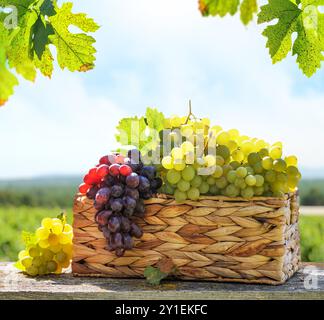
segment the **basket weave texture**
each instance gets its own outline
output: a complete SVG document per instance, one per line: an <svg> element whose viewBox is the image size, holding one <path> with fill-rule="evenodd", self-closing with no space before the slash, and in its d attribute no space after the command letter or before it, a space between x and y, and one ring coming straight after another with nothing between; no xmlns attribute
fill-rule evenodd
<svg viewBox="0 0 324 320"><path fill-rule="evenodd" d="M180 205L168 196L160 195L146 202L145 218L136 218L136 222L142 227L144 234L142 238L135 241L134 249L126 251L124 257L118 257L112 252L106 250L107 243L94 220L95 212L92 201L81 195L76 195L74 205L74 241L73 274L80 276L95 276L141 278L147 266L155 264L163 258L171 258L177 267L175 277L184 280L205 280L212 281L279 284L283 283L297 271L300 263L300 252L298 222L299 210L297 193L288 195L284 199L257 197L248 201L240 198L214 197L201 197L199 201L187 201Z"/></svg>

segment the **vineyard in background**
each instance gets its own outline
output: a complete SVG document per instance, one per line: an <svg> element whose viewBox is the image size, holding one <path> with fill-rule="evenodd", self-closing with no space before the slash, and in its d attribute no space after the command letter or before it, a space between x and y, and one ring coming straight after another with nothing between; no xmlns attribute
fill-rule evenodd
<svg viewBox="0 0 324 320"><path fill-rule="evenodd" d="M33 180L6 182L4 181L0 182L0 261L14 261L17 257L17 253L23 246L20 237L21 230L32 231L39 223L43 217L55 217L65 208L70 223L72 219L72 200L81 177L75 176L70 177L62 177L37 179ZM324 261L324 209L323 216L310 216L306 215L302 216L300 225L302 242L302 255L303 261ZM319 205L324 206L324 179L318 180L306 180L302 181L300 187L301 201L302 205L308 205L312 206Z"/></svg>

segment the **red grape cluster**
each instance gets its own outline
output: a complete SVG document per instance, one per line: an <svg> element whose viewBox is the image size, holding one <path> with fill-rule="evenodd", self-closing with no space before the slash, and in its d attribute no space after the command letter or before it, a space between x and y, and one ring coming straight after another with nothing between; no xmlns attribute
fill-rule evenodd
<svg viewBox="0 0 324 320"><path fill-rule="evenodd" d="M135 149L128 152L127 158L120 154L111 154L101 158L98 165L90 170L84 177L84 183L79 186L79 191L90 199L94 200L94 206L97 212L95 217L99 230L103 232L108 244L108 250L115 251L117 256L122 256L127 249L132 249L133 245L133 237L140 239L143 233L139 226L133 220L134 217L143 217L145 212L144 200L150 199L158 190L162 185L162 180L157 177L156 168L153 166L145 166L141 160L141 155L139 151Z"/></svg>

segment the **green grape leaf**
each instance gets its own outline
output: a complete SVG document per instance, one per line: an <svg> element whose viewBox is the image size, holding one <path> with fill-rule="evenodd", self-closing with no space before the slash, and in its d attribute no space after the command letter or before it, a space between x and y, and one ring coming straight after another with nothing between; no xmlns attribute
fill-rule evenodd
<svg viewBox="0 0 324 320"><path fill-rule="evenodd" d="M130 118L123 118L119 123L117 127L118 132L116 135L116 140L123 146L133 146L141 150L142 150L149 141L150 137L148 136L146 131L147 127L144 116L140 118L136 117Z"/></svg>
<svg viewBox="0 0 324 320"><path fill-rule="evenodd" d="M47 16L54 16L56 13L55 6L54 8L53 0L44 0L44 1L40 7L40 11L42 15Z"/></svg>
<svg viewBox="0 0 324 320"><path fill-rule="evenodd" d="M237 12L240 1L241 0L199 0L199 8L203 16L208 16L210 15L215 16L220 15L218 16L223 17L228 14L233 15Z"/></svg>
<svg viewBox="0 0 324 320"><path fill-rule="evenodd" d="M164 123L165 117L163 113L158 111L157 109L149 108L147 108L146 113L146 120L147 124L150 128L154 129L159 132L159 131L164 129Z"/></svg>
<svg viewBox="0 0 324 320"><path fill-rule="evenodd" d="M41 16L39 16L33 27L33 32L34 36L32 41L33 43L33 48L39 60L41 60L44 52L46 49L46 47L49 43L49 36L54 34L54 30L50 24L43 20Z"/></svg>
<svg viewBox="0 0 324 320"><path fill-rule="evenodd" d="M167 274L162 272L157 268L151 266L147 266L144 271L144 275L148 283L155 286L160 284L161 281L168 276Z"/></svg>
<svg viewBox="0 0 324 320"><path fill-rule="evenodd" d="M0 23L0 106L3 106L11 95L13 94L15 86L18 85L18 81L16 77L8 70L7 66L7 62L6 53L7 49L10 44L12 36L9 36L9 32L5 29L2 23Z"/></svg>
<svg viewBox="0 0 324 320"><path fill-rule="evenodd" d="M243 0L240 7L240 18L244 25L248 25L251 20L252 22L254 14L256 14L258 10L258 7L257 0Z"/></svg>
<svg viewBox="0 0 324 320"><path fill-rule="evenodd" d="M295 2L288 0L269 0L269 3L261 7L261 10L258 15L258 24L274 21L272 20L279 19L276 24L267 26L262 34L268 38L267 45L273 63L281 61L292 51L292 54L297 56L296 60L300 68L305 75L309 77L313 75L321 65L323 58L322 52L324 48L324 44L323 40L324 36L323 17L324 15L319 12L316 6L324 4L323 0L312 1L308 0L301 0L301 9ZM293 44L292 37L293 33L297 33L296 39Z"/></svg>
<svg viewBox="0 0 324 320"><path fill-rule="evenodd" d="M176 271L176 268L171 258L162 258L156 265L155 267L151 266L146 267L144 271L144 275L148 283L152 285L159 285L161 281Z"/></svg>
<svg viewBox="0 0 324 320"><path fill-rule="evenodd" d="M74 14L71 12L73 5L72 3L64 3L61 8L56 7L56 15L52 16L48 18L54 30L54 35L49 36L51 43L55 45L57 49L57 57L59 65L62 69L67 68L71 71L88 71L94 67L96 49L92 46L96 39L84 33L73 34L69 31L69 27L73 25L85 32L94 32L99 28L93 19L89 18L84 14Z"/></svg>
<svg viewBox="0 0 324 320"><path fill-rule="evenodd" d="M37 20L37 12L33 11L26 10L24 14L18 19L18 31L12 41L10 46L7 51L7 55L10 68L15 68L17 72L21 75L27 80L34 81L36 77L36 69L31 59L31 38L32 30L33 26Z"/></svg>

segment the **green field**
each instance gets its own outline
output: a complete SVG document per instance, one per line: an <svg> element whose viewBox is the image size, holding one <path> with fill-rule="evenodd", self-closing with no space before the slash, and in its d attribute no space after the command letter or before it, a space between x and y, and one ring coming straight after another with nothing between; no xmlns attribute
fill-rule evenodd
<svg viewBox="0 0 324 320"><path fill-rule="evenodd" d="M0 206L0 261L12 261L16 259L18 253L22 248L23 244L22 244L20 235L22 230L32 231L39 225L42 218L47 216L54 217L60 213L60 208L47 209L49 208L39 208L21 207L17 208L9 207L5 208ZM302 216L300 220L301 233L302 253L303 261L324 262L324 215L322 216ZM68 222L71 222L71 210L67 210Z"/></svg>

